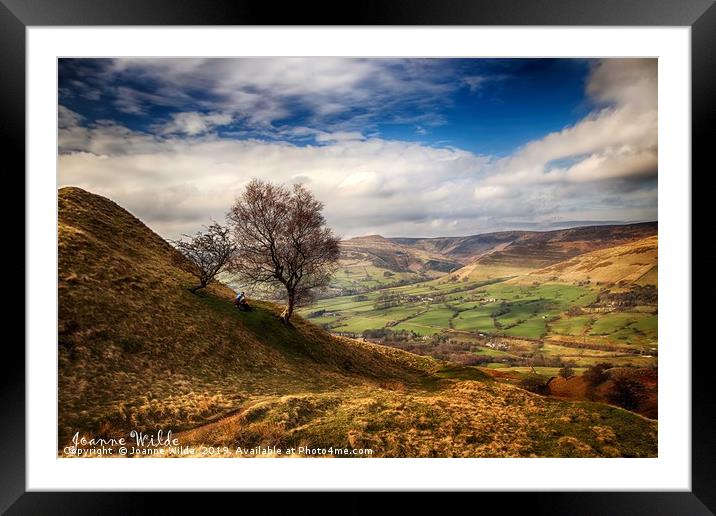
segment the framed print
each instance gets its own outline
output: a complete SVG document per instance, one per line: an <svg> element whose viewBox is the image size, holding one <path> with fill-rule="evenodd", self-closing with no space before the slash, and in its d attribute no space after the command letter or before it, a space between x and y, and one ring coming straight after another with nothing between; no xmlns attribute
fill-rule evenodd
<svg viewBox="0 0 716 516"><path fill-rule="evenodd" d="M76 514L137 505L137 491L427 491L534 492L514 502L567 513L586 503L594 514L649 510L708 514L713 507L711 394L704 348L692 336L692 218L691 157L703 156L712 115L714 9L709 1L667 4L555 2L548 6L459 2L443 8L422 1L401 10L386 1L350 20L329 12L269 12L247 3L123 6L70 0L52 3L3 2L5 139L25 164L26 220L26 366L8 369L3 440L3 508L13 515L63 508Z"/></svg>

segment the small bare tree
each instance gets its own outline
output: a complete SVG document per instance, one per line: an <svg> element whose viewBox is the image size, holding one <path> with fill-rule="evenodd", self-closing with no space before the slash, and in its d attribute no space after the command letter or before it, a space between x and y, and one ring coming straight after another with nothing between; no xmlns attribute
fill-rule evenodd
<svg viewBox="0 0 716 516"><path fill-rule="evenodd" d="M302 185L296 185L292 188L255 179L246 186L244 191L237 199L227 215L238 249L237 255L230 265L230 269L247 281L285 289L287 304L281 316L284 323L289 324L296 303L309 299L312 290L327 285L339 257L339 240L327 226L322 214L323 204L315 198L311 192Z"/></svg>
<svg viewBox="0 0 716 516"><path fill-rule="evenodd" d="M199 280L199 284L188 289L194 294L200 289L204 288L215 279L216 275L224 269L236 251L236 246L231 237L230 229L213 221L204 231L199 231L193 236L184 235L186 240L170 241L186 260L178 260L178 264L185 270L193 275Z"/></svg>

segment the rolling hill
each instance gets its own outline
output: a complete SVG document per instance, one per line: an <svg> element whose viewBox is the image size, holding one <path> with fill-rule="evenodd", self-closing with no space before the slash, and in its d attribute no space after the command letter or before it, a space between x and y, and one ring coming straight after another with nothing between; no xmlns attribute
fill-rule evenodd
<svg viewBox="0 0 716 516"><path fill-rule="evenodd" d="M500 249L523 237L537 233L524 231L505 231L461 237L412 238L391 238L390 241L408 248L420 249L429 252L438 253L443 256L465 264L475 260L483 255Z"/></svg>
<svg viewBox="0 0 716 516"><path fill-rule="evenodd" d="M519 237L503 249L490 254L480 259L481 264L494 265L501 264L514 266L537 267L544 267L578 255L627 243L657 234L657 223L650 222L637 224L589 226L553 231L526 234Z"/></svg>
<svg viewBox="0 0 716 516"><path fill-rule="evenodd" d="M118 436L133 430L173 429L182 445L370 448L377 457L657 456L657 423L602 403L561 401L542 397L508 384L497 382L476 368L454 365L382 346L334 336L298 317L290 328L279 322L277 306L254 301L255 311L239 314L231 304L232 291L218 282L196 296L188 291L193 279L177 266L177 251L135 217L110 200L77 188L67 187L58 191L58 388L58 436L61 449L75 431L88 436Z"/></svg>
<svg viewBox="0 0 716 516"><path fill-rule="evenodd" d="M483 251L481 255L460 269L452 272L451 276L460 279L467 278L475 280L510 275L521 275L536 269L542 269L583 254L631 243L657 234L658 228L656 221L636 224L618 225L588 226L545 232L522 232L513 240Z"/></svg>
<svg viewBox="0 0 716 516"><path fill-rule="evenodd" d="M460 237L412 238L386 238L379 235L356 237L341 242L341 263L327 296L334 296L361 293L372 290L428 280L448 274L455 279L487 280L503 277L521 275L559 263L583 254L631 243L657 234L656 222L619 225L587 226L551 231L504 231Z"/></svg>
<svg viewBox="0 0 716 516"><path fill-rule="evenodd" d="M615 396L615 379L619 377L628 379L642 386L643 394L638 400L634 400L633 410L647 417L654 419L658 417L658 400L657 391L658 375L656 371L648 369L613 368L605 371L605 381L591 392L592 399L606 401ZM573 376L568 378L556 377L551 380L548 385L551 394L557 397L569 399L587 399L590 395L588 391L588 384L582 376Z"/></svg>
<svg viewBox="0 0 716 516"><path fill-rule="evenodd" d="M377 266L397 272L414 272L429 271L448 272L461 266L460 262L449 259L441 253L416 247L402 245L378 235L352 238L341 242L341 251L344 259L367 259Z"/></svg>
<svg viewBox="0 0 716 516"><path fill-rule="evenodd" d="M535 281L558 281L571 283L588 280L592 282L603 284L624 284L637 283L641 285L658 285L657 267L658 255L658 237L654 235L643 239L596 251L589 252L530 273L519 279L526 282Z"/></svg>
<svg viewBox="0 0 716 516"><path fill-rule="evenodd" d="M343 240L340 245L341 255L338 269L332 279L328 292L324 294L329 296L362 293L380 288L423 281L438 277L458 268L462 267L462 263L432 251L402 245L378 235L372 235Z"/></svg>

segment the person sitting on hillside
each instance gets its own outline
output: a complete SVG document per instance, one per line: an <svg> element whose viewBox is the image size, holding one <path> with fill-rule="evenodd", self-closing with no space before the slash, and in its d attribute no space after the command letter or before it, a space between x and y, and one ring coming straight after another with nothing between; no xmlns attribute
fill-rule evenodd
<svg viewBox="0 0 716 516"><path fill-rule="evenodd" d="M235 306L240 310L244 311L248 311L250 308L248 304L246 296L244 291L242 291L236 297L234 301Z"/></svg>

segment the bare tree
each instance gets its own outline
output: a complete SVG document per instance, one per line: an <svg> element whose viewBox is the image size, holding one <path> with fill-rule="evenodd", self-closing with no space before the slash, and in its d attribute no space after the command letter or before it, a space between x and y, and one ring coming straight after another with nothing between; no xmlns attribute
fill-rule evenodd
<svg viewBox="0 0 716 516"><path fill-rule="evenodd" d="M200 289L204 288L215 279L216 275L224 269L236 251L236 246L231 237L230 229L213 221L204 231L199 231L193 236L183 235L188 240L179 240L171 242L186 260L182 260L178 263L183 269L192 274L199 280L199 284L188 289L194 294Z"/></svg>
<svg viewBox="0 0 716 516"><path fill-rule="evenodd" d="M292 188L253 179L237 199L227 215L238 249L237 257L230 263L230 268L248 282L276 286L285 289L287 305L281 316L284 322L288 324L297 303L308 299L314 289L327 285L339 257L339 240L327 226L322 214L323 204L315 198L311 192L302 185L296 185Z"/></svg>

